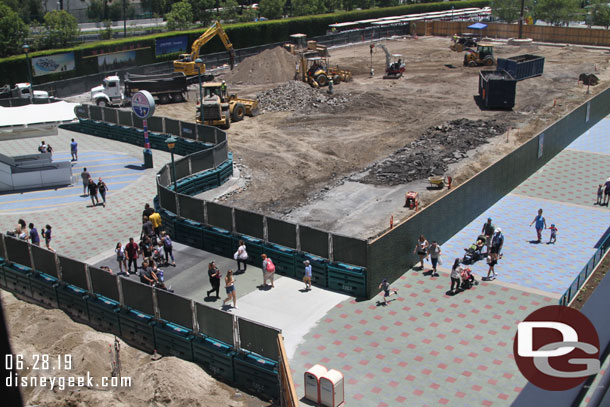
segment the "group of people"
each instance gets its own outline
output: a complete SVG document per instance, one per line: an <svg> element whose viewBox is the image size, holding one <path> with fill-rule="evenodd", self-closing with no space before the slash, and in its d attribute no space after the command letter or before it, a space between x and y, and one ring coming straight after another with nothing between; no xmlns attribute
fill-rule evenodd
<svg viewBox="0 0 610 407"><path fill-rule="evenodd" d="M610 201L610 176L605 182L604 184L600 184L598 185L597 194L597 198L596 205L604 206L608 206Z"/></svg>
<svg viewBox="0 0 610 407"><path fill-rule="evenodd" d="M50 144L46 144L44 140L42 140L40 145L38 147L38 151L41 153L48 153L52 154L53 153L53 149Z"/></svg>
<svg viewBox="0 0 610 407"><path fill-rule="evenodd" d="M420 269L424 271L424 260L426 259L430 261L432 265L432 276L438 276L437 271L437 266L440 261L440 257L442 253L440 246L436 241L432 241L430 245L424 236L425 235L420 235L415 247L414 253L418 255L420 260Z"/></svg>
<svg viewBox="0 0 610 407"><path fill-rule="evenodd" d="M28 241L32 244L39 246L41 242L41 238L40 234L34 224L30 222L26 228L26 223L24 219L19 219L16 227L14 231L6 234L16 237L21 240ZM48 250L54 251L50 245L52 238L52 229L51 225L47 224L41 233L43 238L45 242L45 245Z"/></svg>
<svg viewBox="0 0 610 407"><path fill-rule="evenodd" d="M529 226L531 227L534 223L537 235L537 240L533 243L541 243L542 239L542 232L546 229L550 229L550 236L549 240L546 244L555 244L557 239L557 235L558 229L555 224L551 224L551 226L547 227L546 219L543 215L543 209L539 209L536 217L532 221Z"/></svg>
<svg viewBox="0 0 610 407"><path fill-rule="evenodd" d="M105 207L106 205L106 194L109 189L100 176L98 180L97 184L85 167L81 173L81 177L83 186L83 196L90 196L92 204L92 206L96 206L100 204L98 194L102 197L102 206Z"/></svg>

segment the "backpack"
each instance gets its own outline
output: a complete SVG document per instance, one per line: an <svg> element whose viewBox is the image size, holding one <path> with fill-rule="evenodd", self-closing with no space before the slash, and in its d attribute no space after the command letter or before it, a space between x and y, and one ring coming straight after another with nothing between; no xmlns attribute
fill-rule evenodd
<svg viewBox="0 0 610 407"><path fill-rule="evenodd" d="M268 259L267 257L266 270L267 272L271 273L275 272L275 266L269 257Z"/></svg>

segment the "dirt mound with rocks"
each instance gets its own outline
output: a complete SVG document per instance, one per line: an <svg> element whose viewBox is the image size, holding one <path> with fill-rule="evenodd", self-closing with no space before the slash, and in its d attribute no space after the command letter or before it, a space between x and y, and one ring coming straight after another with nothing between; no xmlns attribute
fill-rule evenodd
<svg viewBox="0 0 610 407"><path fill-rule="evenodd" d="M335 94L331 95L327 93L327 88L315 89L304 82L298 81L292 81L258 94L260 112L280 112L297 111L305 113L309 113L319 109L341 107L350 100L350 93Z"/></svg>
<svg viewBox="0 0 610 407"><path fill-rule="evenodd" d="M397 185L423 179L435 175L444 175L448 169L448 165L459 161L467 157L468 152L483 144L488 143L490 138L503 134L507 129L507 125L493 119L472 121L468 119L457 119L442 125L429 128L418 138L386 158L367 168L368 174L357 180L363 183L379 185Z"/></svg>
<svg viewBox="0 0 610 407"><path fill-rule="evenodd" d="M225 76L225 80L231 84L241 84L256 85L272 83L282 83L293 80L295 75L296 61L296 57L280 46L264 51L256 55L247 58L237 65L235 69Z"/></svg>

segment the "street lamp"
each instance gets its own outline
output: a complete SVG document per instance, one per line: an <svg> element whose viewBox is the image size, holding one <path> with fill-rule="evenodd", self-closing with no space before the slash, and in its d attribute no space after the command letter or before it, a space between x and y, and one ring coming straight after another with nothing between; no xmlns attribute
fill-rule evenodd
<svg viewBox="0 0 610 407"><path fill-rule="evenodd" d="M201 65L203 64L203 60L201 58L197 58L195 61L198 71L199 92L200 104L200 118L202 125L204 122L204 118L203 99L203 91L201 79Z"/></svg>
<svg viewBox="0 0 610 407"><path fill-rule="evenodd" d="M172 175L174 186L174 192L178 193L177 192L177 184L175 168L174 155L173 150L177 141L176 137L171 136L165 140L165 142L171 154L172 168Z"/></svg>
<svg viewBox="0 0 610 407"><path fill-rule="evenodd" d="M26 62L28 74L29 86L30 96L29 94L30 99L30 103L32 103L33 96L32 83L32 77L30 64L29 59L29 51L30 47L28 44L24 44L22 47L25 53L26 57Z"/></svg>

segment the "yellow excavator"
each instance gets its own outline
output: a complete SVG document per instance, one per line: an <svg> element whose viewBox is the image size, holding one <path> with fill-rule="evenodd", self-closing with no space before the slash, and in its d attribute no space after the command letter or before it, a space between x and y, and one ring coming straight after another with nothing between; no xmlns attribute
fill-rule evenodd
<svg viewBox="0 0 610 407"><path fill-rule="evenodd" d="M200 48L217 35L219 36L229 54L231 70L233 69L235 56L235 52L233 46L219 21L215 21L192 45L192 50L190 54L181 54L178 60L174 60L174 72L183 72L188 77L198 75L198 65L195 61L199 56ZM205 64L200 64L201 74L205 73Z"/></svg>

